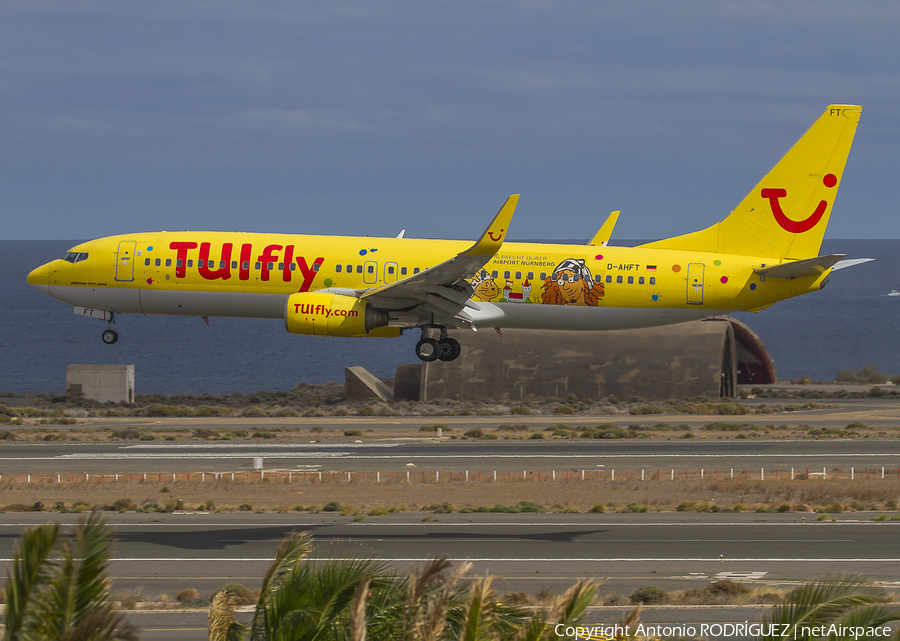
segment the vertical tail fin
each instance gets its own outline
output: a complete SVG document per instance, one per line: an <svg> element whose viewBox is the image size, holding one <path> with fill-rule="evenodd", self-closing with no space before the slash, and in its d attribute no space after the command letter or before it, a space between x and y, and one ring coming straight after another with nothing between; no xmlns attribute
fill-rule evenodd
<svg viewBox="0 0 900 641"><path fill-rule="evenodd" d="M817 256L820 248L860 116L862 107L853 105L831 105L774 167L724 220L704 230L643 245L650 248L704 251L732 254L754 255L785 259L802 259Z"/></svg>

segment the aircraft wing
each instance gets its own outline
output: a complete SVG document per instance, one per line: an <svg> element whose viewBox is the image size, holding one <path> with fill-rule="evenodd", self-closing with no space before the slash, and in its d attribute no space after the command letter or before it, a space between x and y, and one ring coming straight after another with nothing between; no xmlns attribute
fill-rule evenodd
<svg viewBox="0 0 900 641"><path fill-rule="evenodd" d="M834 254L789 262L766 267L754 268L755 273L765 277L786 278L791 279L806 276L818 275L831 268L847 256L844 254Z"/></svg>
<svg viewBox="0 0 900 641"><path fill-rule="evenodd" d="M519 198L517 194L509 197L477 241L467 250L437 265L398 281L375 288L359 291L357 295L384 309L406 309L421 305L439 316L448 316L471 322L463 307L479 309L478 304L470 300L473 293L471 285L465 280L475 275L500 250Z"/></svg>

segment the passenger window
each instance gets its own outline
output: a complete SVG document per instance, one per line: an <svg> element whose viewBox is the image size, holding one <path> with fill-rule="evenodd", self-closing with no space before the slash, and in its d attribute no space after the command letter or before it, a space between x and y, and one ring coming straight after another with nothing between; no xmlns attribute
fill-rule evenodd
<svg viewBox="0 0 900 641"><path fill-rule="evenodd" d="M161 259L157 258L156 260L155 258L155 266L159 267L161 264Z"/></svg>
<svg viewBox="0 0 900 641"><path fill-rule="evenodd" d="M165 263L167 267L171 267L172 262L171 259L166 259L166 263Z"/></svg>
<svg viewBox="0 0 900 641"><path fill-rule="evenodd" d="M504 277L505 279L509 279L510 277L510 273L509 271L505 271L504 273Z"/></svg>
<svg viewBox="0 0 900 641"><path fill-rule="evenodd" d="M617 284L622 284L623 280L623 277L620 275L616 277L616 280Z"/></svg>
<svg viewBox="0 0 900 641"><path fill-rule="evenodd" d="M518 280L522 279L521 278L521 272L517 271L515 277Z"/></svg>
<svg viewBox="0 0 900 641"><path fill-rule="evenodd" d="M529 281L533 280L534 276L533 272L528 272L527 274L527 278Z"/></svg>
<svg viewBox="0 0 900 641"><path fill-rule="evenodd" d="M395 270L393 266L389 266L388 269L388 273L390 274L394 274Z"/></svg>
<svg viewBox="0 0 900 641"><path fill-rule="evenodd" d="M335 266L335 270L337 273L341 273L342 269L342 265L338 264ZM293 265L292 263L292 267L293 269Z"/></svg>
<svg viewBox="0 0 900 641"><path fill-rule="evenodd" d="M347 265L346 268L346 272L348 273L352 273L353 269L352 270L352 265Z"/></svg>
<svg viewBox="0 0 900 641"><path fill-rule="evenodd" d="M361 265L357 265L356 268L356 273L361 274L363 270L363 266Z"/></svg>
<svg viewBox="0 0 900 641"><path fill-rule="evenodd" d="M607 275L606 278L606 282L607 284L612 283L612 277L611 275Z"/></svg>
<svg viewBox="0 0 900 641"><path fill-rule="evenodd" d="M176 266L178 267L182 267L183 265L183 259L177 259L176 262Z"/></svg>
<svg viewBox="0 0 900 641"><path fill-rule="evenodd" d="M257 270L261 270L261 262L257 261L256 263L255 261L255 269Z"/></svg>
<svg viewBox="0 0 900 641"><path fill-rule="evenodd" d="M249 270L249 261L243 261L241 265L242 269L245 270Z"/></svg>
<svg viewBox="0 0 900 641"><path fill-rule="evenodd" d="M231 261L231 269L237 269L237 261Z"/></svg>
<svg viewBox="0 0 900 641"><path fill-rule="evenodd" d="M656 283L656 278L654 277L650 277L649 280L649 284L651 285L655 285Z"/></svg>
<svg viewBox="0 0 900 641"><path fill-rule="evenodd" d="M271 271L274 267L274 262L268 262L267 265L267 270Z"/></svg>
<svg viewBox="0 0 900 641"><path fill-rule="evenodd" d="M193 259L188 259L187 263L187 267L193 267Z"/></svg>
<svg viewBox="0 0 900 641"><path fill-rule="evenodd" d="M145 261L145 266L149 266L151 262L150 258L146 258Z"/></svg>
<svg viewBox="0 0 900 641"><path fill-rule="evenodd" d="M543 281L547 280L547 276L545 272L542 272L540 275L540 279Z"/></svg>
<svg viewBox="0 0 900 641"><path fill-rule="evenodd" d="M368 273L370 274L374 273L374 266L370 265L367 268Z"/></svg>
<svg viewBox="0 0 900 641"><path fill-rule="evenodd" d="M289 266L290 271L295 271L296 267L296 264L292 262Z"/></svg>
<svg viewBox="0 0 900 641"><path fill-rule="evenodd" d="M401 275L407 275L407 267L401 267Z"/></svg>
<svg viewBox="0 0 900 641"><path fill-rule="evenodd" d="M496 279L498 276L498 271L496 270L495 269L492 273L492 278Z"/></svg>
<svg viewBox="0 0 900 641"><path fill-rule="evenodd" d="M278 265L278 269L279 271L283 271L284 269L284 264L283 262L279 262Z"/></svg>
<svg viewBox="0 0 900 641"><path fill-rule="evenodd" d="M644 277L642 275L638 280L638 284L643 285L645 281Z"/></svg>
<svg viewBox="0 0 900 641"><path fill-rule="evenodd" d="M632 276L628 276L627 279L628 284L633 284L634 282L634 277Z"/></svg>
<svg viewBox="0 0 900 641"><path fill-rule="evenodd" d="M318 263L314 263L312 267L312 271L314 272L318 272L319 270L320 264Z"/></svg>
<svg viewBox="0 0 900 641"><path fill-rule="evenodd" d="M198 268L204 268L205 264L205 261L203 260L198 260L197 262ZM159 262L157 258L157 263L155 264L159 265Z"/></svg>
<svg viewBox="0 0 900 641"><path fill-rule="evenodd" d="M420 268L416 267L415 267L413 271L413 274L418 274L420 272Z"/></svg>
<svg viewBox="0 0 900 641"><path fill-rule="evenodd" d="M220 269L224 269L226 266L226 262L224 261L220 261L219 266Z"/></svg>

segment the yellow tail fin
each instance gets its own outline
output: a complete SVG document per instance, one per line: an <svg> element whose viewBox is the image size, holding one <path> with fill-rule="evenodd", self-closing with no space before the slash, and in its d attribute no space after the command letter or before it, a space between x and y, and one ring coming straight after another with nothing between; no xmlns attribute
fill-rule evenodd
<svg viewBox="0 0 900 641"><path fill-rule="evenodd" d="M832 104L774 167L724 220L704 230L643 245L652 248L716 252L730 254L754 255L784 259L802 259L817 256L820 248L861 113L861 106Z"/></svg>

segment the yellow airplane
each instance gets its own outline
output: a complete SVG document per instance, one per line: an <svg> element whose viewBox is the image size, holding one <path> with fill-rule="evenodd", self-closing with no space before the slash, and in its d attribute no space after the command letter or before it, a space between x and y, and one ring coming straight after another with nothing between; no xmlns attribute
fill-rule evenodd
<svg viewBox="0 0 900 641"><path fill-rule="evenodd" d="M307 335L396 337L407 329L422 329L415 353L422 361L453 360L460 355L460 345L447 331L488 327L570 330L606 330L671 324L740 311L759 311L781 300L821 289L833 270L866 260L842 261L845 255L818 255L861 112L859 105L832 105L725 219L708 229L635 247L606 246L619 212L613 213L589 245L505 242L519 195L511 195L476 242L359 237L219 232L146 232L112 236L83 243L28 274L27 282L36 289L74 307L77 315L107 320L104 343L116 343L115 315L124 313L195 316L282 318L288 332ZM428 329L440 329L440 340L429 337Z"/></svg>

